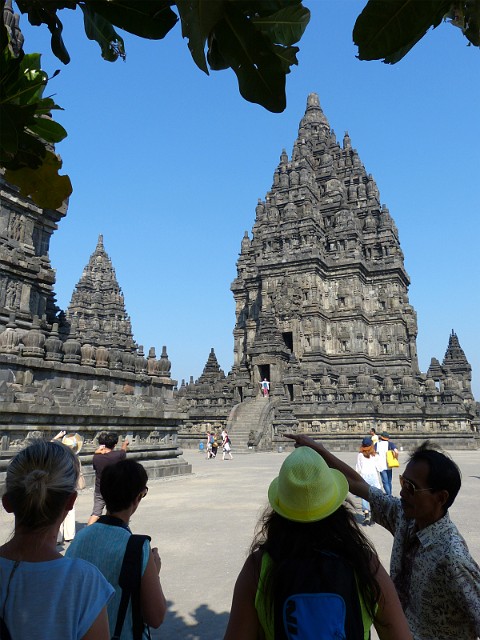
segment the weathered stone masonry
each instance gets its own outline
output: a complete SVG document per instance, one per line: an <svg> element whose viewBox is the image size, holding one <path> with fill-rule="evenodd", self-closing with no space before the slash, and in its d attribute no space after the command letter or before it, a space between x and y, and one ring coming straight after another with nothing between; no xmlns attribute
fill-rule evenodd
<svg viewBox="0 0 480 640"><path fill-rule="evenodd" d="M234 330L234 364L228 378L214 365L212 353L200 381L181 386L177 397L190 418L180 434L184 437L203 431L207 426L227 422L230 410L236 405L228 421L238 445L270 446L281 441L283 432L296 429L338 439L352 435L356 440L373 426L409 440L433 436L445 440L445 434L460 436L464 446L471 446L479 420L471 390L471 368L453 331L442 365L434 358L426 374L419 371L416 345L417 317L408 297L409 278L405 269L397 228L387 207L381 203L377 184L365 169L347 133L339 145L322 110L317 94L310 94L290 159L284 150L265 199L258 202L251 238L245 231L232 290L236 305L236 322ZM259 383L266 376L270 381L270 410L260 406Z"/></svg>

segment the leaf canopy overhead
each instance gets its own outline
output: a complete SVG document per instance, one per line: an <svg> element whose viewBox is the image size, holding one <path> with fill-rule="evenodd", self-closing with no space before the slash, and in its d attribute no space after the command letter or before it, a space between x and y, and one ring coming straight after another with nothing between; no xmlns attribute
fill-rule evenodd
<svg viewBox="0 0 480 640"><path fill-rule="evenodd" d="M259 104L272 112L282 112L286 105L286 76L297 62L298 44L308 24L311 12L299 0L16 0L16 5L32 25L46 25L50 32L52 53L64 64L68 64L70 57L62 36L63 26L58 13L64 10L82 10L86 37L97 42L103 58L111 62L126 58L124 41L117 28L146 39L163 39L178 22L195 64L205 73L231 68L237 77L240 93L248 101ZM0 163L7 171L8 179L43 208L57 208L72 190L68 176L59 176L61 162L50 147L67 136L65 130L51 118L51 110L60 109L50 98L42 98L49 77L40 69L40 54L26 55L12 46L11 24L7 30L4 8L11 10L11 0L0 0L0 117L3 125L0 130ZM446 20L461 30L471 45L480 46L480 0L369 0L353 27L353 37L361 60L382 60L390 65L399 62L428 31ZM42 189L36 184L35 171L47 182L48 188Z"/></svg>

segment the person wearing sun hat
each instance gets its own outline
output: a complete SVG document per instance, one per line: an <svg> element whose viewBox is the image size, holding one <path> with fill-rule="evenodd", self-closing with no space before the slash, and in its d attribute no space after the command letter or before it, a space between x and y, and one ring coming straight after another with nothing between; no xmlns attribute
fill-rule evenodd
<svg viewBox="0 0 480 640"><path fill-rule="evenodd" d="M66 515L65 519L60 526L57 541L58 544L68 543L72 541L75 536L76 530L76 520L75 507L73 506L71 510ZM83 445L84 439L80 434L76 433L67 434L65 430L61 430L52 440L60 440L62 444L68 447L74 454L78 455ZM77 484L77 490L85 489L85 480L81 470L81 465L79 460L80 469L79 478Z"/></svg>
<svg viewBox="0 0 480 640"><path fill-rule="evenodd" d="M303 603L315 603L315 607L307 606L308 615L296 620L298 638L307 637L305 629L320 625L326 627L337 621L333 610L321 606L326 597L341 598L345 603L345 619L342 623L342 632L349 638L357 637L367 640L370 636L370 626L374 624L383 640L412 640L395 590L375 551L356 522L353 509L345 502L348 492L348 482L343 473L329 467L318 453L307 447L298 447L285 459L277 477L273 479L268 489L268 507L259 523L258 532L251 546L250 553L236 581L229 620L224 640L256 640L260 637L270 640L280 640L291 637L287 629L290 620L284 610L291 611L292 601L298 605L297 614Z"/></svg>

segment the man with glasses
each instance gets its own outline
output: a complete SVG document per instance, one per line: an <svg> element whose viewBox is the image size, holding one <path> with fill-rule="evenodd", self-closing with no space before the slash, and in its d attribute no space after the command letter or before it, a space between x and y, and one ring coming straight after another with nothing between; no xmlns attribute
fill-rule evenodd
<svg viewBox="0 0 480 640"><path fill-rule="evenodd" d="M470 554L463 538L449 516L448 510L455 500L461 485L460 471L454 461L427 441L412 453L400 481L401 485L400 498L388 495L366 483L356 471L333 455L320 443L305 435L288 435L299 446L309 446L322 455L329 466L342 472L347 478L351 493L370 502L373 519L393 534L394 539L391 558L390 573L415 640L474 640L480 636L480 568Z"/></svg>

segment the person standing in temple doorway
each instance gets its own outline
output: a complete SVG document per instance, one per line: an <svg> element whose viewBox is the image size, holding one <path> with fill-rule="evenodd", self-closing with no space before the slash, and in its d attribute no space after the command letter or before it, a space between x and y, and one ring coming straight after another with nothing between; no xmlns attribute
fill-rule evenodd
<svg viewBox="0 0 480 640"><path fill-rule="evenodd" d="M96 522L102 514L105 507L105 502L101 494L100 487L101 476L105 467L125 459L128 445L128 438L124 439L120 450L114 451L118 441L119 437L117 433L104 431L99 434L98 439L99 447L95 452L93 458L93 467L95 471L94 503L92 513L87 524L90 525Z"/></svg>
<svg viewBox="0 0 480 640"><path fill-rule="evenodd" d="M269 396L269 392L270 384L266 377L265 377L261 383L261 387L262 393L264 397L268 397Z"/></svg>

